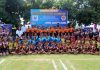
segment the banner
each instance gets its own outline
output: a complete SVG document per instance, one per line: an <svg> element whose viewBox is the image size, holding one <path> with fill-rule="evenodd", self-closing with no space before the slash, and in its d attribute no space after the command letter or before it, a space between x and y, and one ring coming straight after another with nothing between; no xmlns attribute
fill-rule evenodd
<svg viewBox="0 0 100 70"><path fill-rule="evenodd" d="M65 26L67 24L68 18L68 11L64 10L60 10L48 9L31 9L31 15L30 22L31 20L31 25L39 26L43 26L47 27L52 26L58 26L56 25Z"/></svg>
<svg viewBox="0 0 100 70"><path fill-rule="evenodd" d="M0 24L0 26L3 30L8 29L11 33L12 31L12 24Z"/></svg>

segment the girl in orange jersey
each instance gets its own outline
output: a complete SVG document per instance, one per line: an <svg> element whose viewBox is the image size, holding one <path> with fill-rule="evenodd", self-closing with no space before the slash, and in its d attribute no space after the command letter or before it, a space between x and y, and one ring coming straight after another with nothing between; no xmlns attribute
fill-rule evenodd
<svg viewBox="0 0 100 70"><path fill-rule="evenodd" d="M31 32L31 29L28 25L27 31L26 29L27 36L30 36Z"/></svg>
<svg viewBox="0 0 100 70"><path fill-rule="evenodd" d="M40 35L39 32L40 29L36 28L36 32L38 36Z"/></svg>
<svg viewBox="0 0 100 70"><path fill-rule="evenodd" d="M35 30L34 27L34 25L31 29L32 36L33 35L34 35Z"/></svg>
<svg viewBox="0 0 100 70"><path fill-rule="evenodd" d="M52 28L51 26L50 31L51 35L53 35L56 31L53 26Z"/></svg>
<svg viewBox="0 0 100 70"><path fill-rule="evenodd" d="M69 30L71 36L74 31L74 29L71 25L69 29Z"/></svg>
<svg viewBox="0 0 100 70"><path fill-rule="evenodd" d="M67 26L65 30L66 35L68 35L69 31L69 28Z"/></svg>
<svg viewBox="0 0 100 70"><path fill-rule="evenodd" d="M65 33L65 28L63 27L61 27L61 34L64 35Z"/></svg>

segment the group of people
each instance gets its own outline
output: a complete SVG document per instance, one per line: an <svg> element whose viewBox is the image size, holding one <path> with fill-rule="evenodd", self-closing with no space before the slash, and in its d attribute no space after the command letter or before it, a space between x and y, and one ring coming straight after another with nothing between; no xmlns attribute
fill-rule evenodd
<svg viewBox="0 0 100 70"><path fill-rule="evenodd" d="M42 27L43 28L39 28L34 26L30 28L28 25L28 28L22 33L20 34L22 35L16 35L14 39L13 40L13 36L9 35L10 36L4 36L0 35L0 55L17 54L57 54L62 53L67 54L65 53L70 54L100 54L100 38L99 33L100 33L98 29L97 28L95 32L94 33L92 28L88 29L90 30L84 29L74 29L72 26L64 28L62 27L54 27L46 28L46 29ZM20 26L19 28L19 32L21 30Z"/></svg>

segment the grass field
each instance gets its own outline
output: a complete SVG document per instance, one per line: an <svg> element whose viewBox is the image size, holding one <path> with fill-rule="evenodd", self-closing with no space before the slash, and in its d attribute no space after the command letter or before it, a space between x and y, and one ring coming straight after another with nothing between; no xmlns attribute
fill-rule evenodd
<svg viewBox="0 0 100 70"><path fill-rule="evenodd" d="M98 55L67 55L63 54L65 55L23 55L25 56L21 55L11 56L1 57L0 55L0 70L100 70L100 56Z"/></svg>

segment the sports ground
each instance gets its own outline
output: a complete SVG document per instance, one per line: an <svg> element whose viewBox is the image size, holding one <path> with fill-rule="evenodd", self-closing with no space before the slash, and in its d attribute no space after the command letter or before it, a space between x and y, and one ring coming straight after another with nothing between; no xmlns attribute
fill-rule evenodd
<svg viewBox="0 0 100 70"><path fill-rule="evenodd" d="M0 60L0 70L100 70L100 56L98 55L82 55L84 54L78 55L68 55L62 54L64 55L58 54L60 55L55 54L57 55L17 55L11 56L1 57Z"/></svg>

